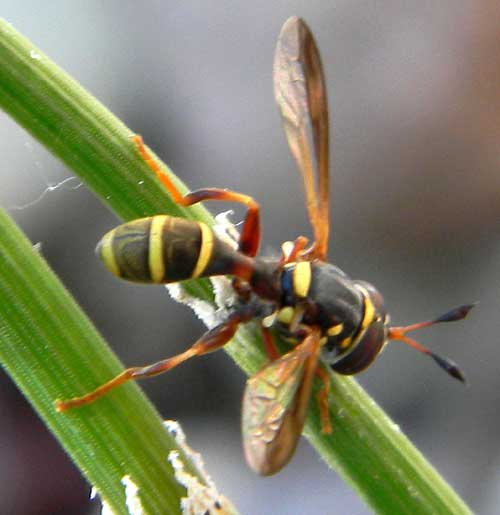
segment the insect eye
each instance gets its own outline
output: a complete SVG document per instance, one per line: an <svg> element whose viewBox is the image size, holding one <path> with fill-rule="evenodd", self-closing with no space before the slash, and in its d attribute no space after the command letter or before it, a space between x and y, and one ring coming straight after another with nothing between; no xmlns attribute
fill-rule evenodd
<svg viewBox="0 0 500 515"><path fill-rule="evenodd" d="M363 370L370 365L381 351L386 340L387 329L380 316L369 325L359 341L351 351L347 353L344 357L332 365L332 369L341 374L348 375L355 374Z"/></svg>

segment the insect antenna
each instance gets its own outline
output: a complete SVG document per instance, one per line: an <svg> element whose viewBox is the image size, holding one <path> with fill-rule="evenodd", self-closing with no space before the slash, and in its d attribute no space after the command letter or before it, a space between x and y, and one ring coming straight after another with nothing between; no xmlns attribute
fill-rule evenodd
<svg viewBox="0 0 500 515"><path fill-rule="evenodd" d="M438 355L405 334L409 332L440 323L457 321L465 318L475 303L457 307L432 320L425 321L402 327L389 327L387 338L390 340L398 340L403 342L420 352L433 358L436 363L451 376L465 383L465 377L461 369L452 360Z"/></svg>

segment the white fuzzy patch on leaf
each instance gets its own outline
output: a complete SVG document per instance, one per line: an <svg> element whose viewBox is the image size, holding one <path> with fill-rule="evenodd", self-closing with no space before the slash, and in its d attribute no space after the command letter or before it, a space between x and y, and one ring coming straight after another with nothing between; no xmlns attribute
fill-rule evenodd
<svg viewBox="0 0 500 515"><path fill-rule="evenodd" d="M164 422L166 428L175 439L179 447L183 452L184 456L178 451L174 450L169 453L168 459L174 470L175 477L179 483L187 490L187 496L181 499L181 507L183 515L236 515L237 513L233 505L223 496L218 492L215 484L206 471L203 460L200 454L192 450L186 442L185 435L177 421L168 420ZM193 475L186 470L185 463L182 458L186 458L190 461L190 466L194 467L198 474L198 476Z"/></svg>
<svg viewBox="0 0 500 515"><path fill-rule="evenodd" d="M145 515L145 512L138 494L139 490L136 484L134 483L129 475L125 475L121 481L125 488L126 502L127 507L130 515Z"/></svg>
<svg viewBox="0 0 500 515"><path fill-rule="evenodd" d="M129 475L126 475L120 480L125 489L125 501L129 515L145 515L146 513L143 508L138 493L139 489L132 480ZM114 515L113 511L107 502L103 498L101 509L101 515ZM90 499L93 500L100 494L96 487L92 487L90 495Z"/></svg>
<svg viewBox="0 0 500 515"><path fill-rule="evenodd" d="M210 278L213 287L215 298L215 307L210 303L192 296L187 293L180 283L176 283L165 285L171 297L178 302L186 305L192 309L196 315L208 328L212 328L224 320L227 309L234 304L235 295L229 279L223 276ZM228 210L216 216L216 224L213 229L217 236L234 248L237 248L238 242L239 234L235 227L229 220L228 216L233 212Z"/></svg>
<svg viewBox="0 0 500 515"><path fill-rule="evenodd" d="M234 249L237 249L240 235L234 224L230 220L230 216L234 213L231 209L220 213L215 216L215 225L212 227L215 233L218 237L229 245Z"/></svg>
<svg viewBox="0 0 500 515"><path fill-rule="evenodd" d="M170 295L174 300L191 308L199 319L209 328L211 328L217 325L217 321L216 310L213 305L206 301L192 296L187 293L180 283L166 284L166 288Z"/></svg>

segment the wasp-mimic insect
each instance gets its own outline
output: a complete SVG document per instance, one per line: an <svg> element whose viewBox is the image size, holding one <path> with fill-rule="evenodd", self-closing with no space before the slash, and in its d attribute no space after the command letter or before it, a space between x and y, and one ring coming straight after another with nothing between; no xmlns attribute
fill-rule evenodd
<svg viewBox="0 0 500 515"><path fill-rule="evenodd" d="M259 320L268 361L261 370L248 380L243 399L242 429L245 454L248 463L258 474L269 475L280 470L291 458L303 428L315 376L321 380L322 386L317 396L323 433L331 433L328 409L329 367L339 374L351 375L359 372L372 363L389 340L400 340L430 356L453 377L463 381L464 377L458 367L450 360L440 357L407 336L408 332L437 323L458 320L465 317L472 305L461 306L433 320L402 327L389 327L389 320L382 297L375 287L364 281L352 280L343 271L326 261L329 231L329 141L327 100L319 52L309 28L300 18L292 17L284 25L278 40L274 63L274 90L290 148L302 175L305 187L307 212L313 229L314 241L310 246L305 236L283 244L281 258L265 259L256 256L261 236L259 206L254 199L246 195L223 189L201 189L182 196L148 153L138 135L133 138L138 151L177 203L186 207L205 200L233 201L247 207L237 250L221 239L205 224L166 215L153 216L123 224L106 234L97 247L97 252L112 273L126 280L150 283L169 283L197 277L231 276L237 300L229 310L225 321L205 333L191 348L180 354L147 366L130 368L87 395L56 403L60 411L92 402L122 383L163 373L194 356L200 356L219 349L231 339L240 324L255 319ZM282 356L273 343L271 327L286 336L294 347Z"/></svg>

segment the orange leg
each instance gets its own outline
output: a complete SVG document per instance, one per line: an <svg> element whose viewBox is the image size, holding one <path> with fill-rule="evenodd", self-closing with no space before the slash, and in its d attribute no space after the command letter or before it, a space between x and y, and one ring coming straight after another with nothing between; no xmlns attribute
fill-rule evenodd
<svg viewBox="0 0 500 515"><path fill-rule="evenodd" d="M163 172L157 163L145 147L141 135L135 135L131 138L139 154L148 166L155 174L158 179L169 193L175 202L182 205L183 196L167 175Z"/></svg>
<svg viewBox="0 0 500 515"><path fill-rule="evenodd" d="M230 201L240 203L246 206L248 210L245 217L239 243L239 250L243 253L249 256L254 257L257 253L260 242L260 208L258 204L252 197L239 193L228 190L213 188L201 189L187 194L183 196L155 161L144 146L141 136L135 135L132 139L139 153L143 159L167 190L177 204L184 206L189 206L205 200L209 200Z"/></svg>
<svg viewBox="0 0 500 515"><path fill-rule="evenodd" d="M317 396L317 400L320 411L320 415L322 430L323 434L332 434L332 428L329 415L328 402L328 395L330 387L330 378L328 372L323 368L319 365L316 371L316 375L320 378L323 383L322 388L318 391Z"/></svg>
<svg viewBox="0 0 500 515"><path fill-rule="evenodd" d="M209 188L194 191L183 197L182 205L187 206L206 200L231 201L243 204L248 208L244 221L239 243L239 251L253 258L257 253L260 242L260 208L258 204L252 197L225 189Z"/></svg>
<svg viewBox="0 0 500 515"><path fill-rule="evenodd" d="M206 332L194 345L184 352L170 358L142 367L133 367L125 370L114 378L90 392L82 396L69 399L65 401L57 400L56 405L57 411L62 412L74 407L90 404L104 395L116 387L130 380L135 380L154 376L168 371L194 356L200 356L217 350L227 343L235 333L239 324L244 318L237 314L231 317L228 321Z"/></svg>
<svg viewBox="0 0 500 515"><path fill-rule="evenodd" d="M302 252L306 247L308 243L308 239L303 236L299 236L293 243L289 241L282 243L282 255L280 259L280 265L282 266L288 263L294 262L298 259Z"/></svg>
<svg viewBox="0 0 500 515"><path fill-rule="evenodd" d="M274 361L281 357L281 355L278 350L277 350L270 330L263 326L261 326L261 332L263 339L264 347L267 354L271 361Z"/></svg>

